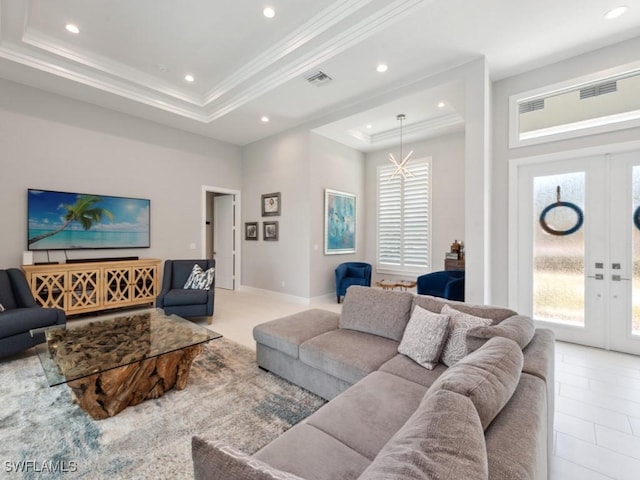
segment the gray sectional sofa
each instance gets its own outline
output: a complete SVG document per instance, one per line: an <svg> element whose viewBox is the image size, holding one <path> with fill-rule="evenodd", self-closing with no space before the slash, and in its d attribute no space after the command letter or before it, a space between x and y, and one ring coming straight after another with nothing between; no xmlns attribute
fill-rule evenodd
<svg viewBox="0 0 640 480"><path fill-rule="evenodd" d="M318 411L251 456L224 445L196 437L191 442L196 479L305 479L314 480L357 479L509 479L548 479L553 433L553 401L554 337L550 330L535 329L532 320L508 309L465 304L431 297L352 286L346 295L341 315L315 308L255 327L258 365L330 400ZM397 352L411 345L423 353L435 345L432 327L416 346L413 338L404 338L405 331L415 332L420 319L437 322L445 304L455 310L447 320L448 329L440 346L430 354L449 361L450 366L436 362L431 369L420 365L416 360Z"/></svg>

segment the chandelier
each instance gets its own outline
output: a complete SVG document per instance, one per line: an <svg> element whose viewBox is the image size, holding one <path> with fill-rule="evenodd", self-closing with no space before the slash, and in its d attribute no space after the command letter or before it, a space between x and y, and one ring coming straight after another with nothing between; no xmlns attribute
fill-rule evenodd
<svg viewBox="0 0 640 480"><path fill-rule="evenodd" d="M411 158L412 153L413 155L413 150L411 151L403 158L402 131L402 123L406 117L404 114L399 114L396 119L400 121L400 155L398 160L394 157L393 153L390 153L389 161L396 166L396 170L392 173L387 181L391 181L395 177L400 174L405 180L407 177L411 177L414 175L407 168L407 164Z"/></svg>

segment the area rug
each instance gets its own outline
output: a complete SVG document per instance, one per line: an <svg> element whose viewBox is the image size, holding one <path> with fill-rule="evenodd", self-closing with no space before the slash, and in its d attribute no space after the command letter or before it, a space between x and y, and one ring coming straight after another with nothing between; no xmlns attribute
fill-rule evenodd
<svg viewBox="0 0 640 480"><path fill-rule="evenodd" d="M163 397L128 408L112 418L96 421L71 402L70 391L66 385L49 388L38 360L35 355L0 363L0 478L158 479L193 479L191 456L191 437L196 434L208 439L224 441L242 451L251 454L318 409L324 402L321 398L257 368L254 351L226 339L220 339L208 343L193 363L187 387L183 390L167 392Z"/></svg>

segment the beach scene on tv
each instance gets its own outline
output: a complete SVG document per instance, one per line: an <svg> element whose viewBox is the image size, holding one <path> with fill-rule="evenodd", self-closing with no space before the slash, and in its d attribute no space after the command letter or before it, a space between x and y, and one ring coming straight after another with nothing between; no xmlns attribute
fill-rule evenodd
<svg viewBox="0 0 640 480"><path fill-rule="evenodd" d="M83 249L110 248L149 248L150 216L150 200L142 199L37 190L29 189L28 194L28 250Z"/></svg>

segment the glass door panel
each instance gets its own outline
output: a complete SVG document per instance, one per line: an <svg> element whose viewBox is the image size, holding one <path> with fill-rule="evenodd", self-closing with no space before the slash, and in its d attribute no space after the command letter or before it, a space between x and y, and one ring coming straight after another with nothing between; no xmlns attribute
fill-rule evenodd
<svg viewBox="0 0 640 480"><path fill-rule="evenodd" d="M635 165L632 169L632 200L633 222L631 222L632 234L632 257L633 261L632 294L632 335L636 336L640 336L640 166Z"/></svg>
<svg viewBox="0 0 640 480"><path fill-rule="evenodd" d="M534 319L584 326L585 298L585 241L583 228L578 228L583 220L585 189L585 172L573 172L571 173L534 177L533 182L534 243L533 250L533 315ZM566 205L576 206L577 210Z"/></svg>

